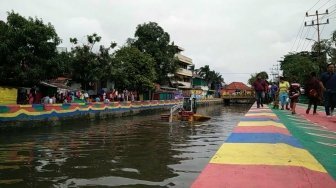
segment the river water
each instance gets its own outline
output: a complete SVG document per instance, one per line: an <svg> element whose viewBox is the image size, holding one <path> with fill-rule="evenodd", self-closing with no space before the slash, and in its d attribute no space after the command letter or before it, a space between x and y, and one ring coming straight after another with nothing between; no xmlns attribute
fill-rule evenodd
<svg viewBox="0 0 336 188"><path fill-rule="evenodd" d="M250 106L243 105L231 106L214 105L199 108L198 113L211 116L212 120L192 124L177 122L171 124L160 121L160 113L117 118L97 121L79 120L66 121L56 126L41 127L20 132L0 133L0 187L114 187L189 187L230 133L240 119L248 110Z"/></svg>

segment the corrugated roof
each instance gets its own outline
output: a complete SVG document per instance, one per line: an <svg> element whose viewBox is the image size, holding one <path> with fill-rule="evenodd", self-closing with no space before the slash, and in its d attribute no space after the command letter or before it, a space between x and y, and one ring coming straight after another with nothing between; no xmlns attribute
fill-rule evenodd
<svg viewBox="0 0 336 188"><path fill-rule="evenodd" d="M225 89L234 90L238 90L236 89L243 90L252 90L252 89L243 83L241 82L233 82L231 83L225 87Z"/></svg>

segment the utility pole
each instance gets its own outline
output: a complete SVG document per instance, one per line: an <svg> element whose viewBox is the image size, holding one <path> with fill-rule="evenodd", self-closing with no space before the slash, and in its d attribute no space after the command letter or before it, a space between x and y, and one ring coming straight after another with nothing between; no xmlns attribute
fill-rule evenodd
<svg viewBox="0 0 336 188"><path fill-rule="evenodd" d="M315 14L310 15L307 11L306 13L306 17L316 16L316 24L313 19L312 22L310 25L308 25L306 21L305 24L306 28L307 26L317 26L318 38L317 42L318 52L318 57L320 70L321 72L324 66L323 67L323 63L321 57L321 50L320 31L320 27L318 26L322 25L329 24L329 19L324 23L320 23L319 16L328 14L328 8L325 13L323 13L319 14L317 10L316 10Z"/></svg>
<svg viewBox="0 0 336 188"><path fill-rule="evenodd" d="M272 76L273 76L273 80L271 81L276 82L280 81L279 80L279 64L274 64L272 68L270 68Z"/></svg>

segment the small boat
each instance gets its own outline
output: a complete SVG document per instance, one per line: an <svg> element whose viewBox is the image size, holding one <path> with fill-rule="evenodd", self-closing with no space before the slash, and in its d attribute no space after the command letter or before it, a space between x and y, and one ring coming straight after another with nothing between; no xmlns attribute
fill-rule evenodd
<svg viewBox="0 0 336 188"><path fill-rule="evenodd" d="M207 116L199 114L193 114L193 120L196 121L206 121L211 119L211 117L209 116Z"/></svg>
<svg viewBox="0 0 336 188"><path fill-rule="evenodd" d="M196 113L197 109L196 104L196 100L195 98L185 97L183 101L183 105L179 104L172 107L170 111L170 114L162 114L161 117L162 120L167 120L170 122L172 122L174 120L187 121L191 122L198 121L206 121L210 119L211 119L211 117Z"/></svg>

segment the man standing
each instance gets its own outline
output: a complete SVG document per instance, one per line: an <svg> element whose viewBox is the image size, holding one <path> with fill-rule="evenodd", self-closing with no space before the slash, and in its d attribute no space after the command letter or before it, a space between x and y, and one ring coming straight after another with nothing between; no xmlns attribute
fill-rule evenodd
<svg viewBox="0 0 336 188"><path fill-rule="evenodd" d="M263 99L265 95L265 92L267 88L267 86L266 82L262 79L261 78L260 74L257 75L257 79L253 84L253 88L254 86L256 96L257 104L257 108L263 107Z"/></svg>
<svg viewBox="0 0 336 188"><path fill-rule="evenodd" d="M327 72L322 73L321 78L321 82L322 82L321 86L323 91L324 91L323 98L324 96L324 102L325 110L327 117L329 117L333 115L333 113L336 101L336 75L334 74L334 70L335 68L333 64L328 64L327 67Z"/></svg>

